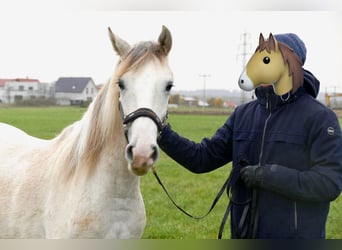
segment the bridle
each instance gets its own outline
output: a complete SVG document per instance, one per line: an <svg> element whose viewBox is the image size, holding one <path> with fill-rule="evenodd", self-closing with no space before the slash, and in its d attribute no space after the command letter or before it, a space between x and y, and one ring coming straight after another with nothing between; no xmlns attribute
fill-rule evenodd
<svg viewBox="0 0 342 250"><path fill-rule="evenodd" d="M139 108L136 110L132 112L127 115L125 115L121 102L119 100L119 109L124 127L125 135L127 139L128 127L129 123L130 124L137 119L142 117L146 117L150 119L156 124L158 131L158 133L160 133L164 127L166 123L168 115L168 114L167 110L165 115L161 120L158 116L152 109L146 108Z"/></svg>

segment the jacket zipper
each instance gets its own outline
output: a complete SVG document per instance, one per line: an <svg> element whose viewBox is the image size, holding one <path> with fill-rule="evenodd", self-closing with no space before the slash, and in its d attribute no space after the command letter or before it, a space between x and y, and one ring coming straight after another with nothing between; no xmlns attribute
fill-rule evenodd
<svg viewBox="0 0 342 250"><path fill-rule="evenodd" d="M266 98L267 100L266 105L266 109L269 110L269 114L265 121L265 124L263 130L261 145L261 149L259 157L259 166L263 165L261 164L263 156L265 139L268 123L272 115L272 111L271 102L269 98L269 94L267 92L266 94ZM295 232L297 232L298 228L298 218L297 207L297 203L298 202L294 201L294 224Z"/></svg>
<svg viewBox="0 0 342 250"><path fill-rule="evenodd" d="M269 110L269 114L265 121L262 137L261 146L259 157L259 166L263 165L261 164L264 151L264 147L266 132L268 124L269 121L272 115L271 102L269 98L269 94L267 91L266 96L266 109Z"/></svg>
<svg viewBox="0 0 342 250"><path fill-rule="evenodd" d="M252 193L251 216L250 226L249 233L250 233L249 237L253 239L257 236L256 235L258 228L258 221L259 217L258 212L258 206L257 202L258 198L258 191L257 189L253 189ZM259 157L259 161L258 165L261 166L262 158L263 158L264 146L266 134L268 123L272 115L271 105L271 101L269 97L269 93L267 91L266 96L266 109L269 110L269 114L265 121L262 137L260 152Z"/></svg>

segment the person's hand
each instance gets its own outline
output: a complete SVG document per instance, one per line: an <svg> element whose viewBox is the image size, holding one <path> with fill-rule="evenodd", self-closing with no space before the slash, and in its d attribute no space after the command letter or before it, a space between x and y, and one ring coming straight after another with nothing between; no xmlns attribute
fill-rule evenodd
<svg viewBox="0 0 342 250"><path fill-rule="evenodd" d="M252 165L254 166L249 165L245 167L243 167L240 171L241 177L242 179L249 188L256 187L260 187L262 183L263 179L263 167L259 165Z"/></svg>

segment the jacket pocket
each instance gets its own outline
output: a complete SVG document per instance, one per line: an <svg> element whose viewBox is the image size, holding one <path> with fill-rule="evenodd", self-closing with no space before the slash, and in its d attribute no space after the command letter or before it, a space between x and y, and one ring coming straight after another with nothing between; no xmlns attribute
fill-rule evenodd
<svg viewBox="0 0 342 250"><path fill-rule="evenodd" d="M305 145L306 143L306 136L302 135L285 133L271 133L268 137L266 141L271 142L285 143L295 145Z"/></svg>
<svg viewBox="0 0 342 250"><path fill-rule="evenodd" d="M260 148L260 138L261 134L260 133L250 132L245 132L239 131L234 133L233 155L235 163L240 163L242 159L248 162L248 164L257 164L259 156Z"/></svg>
<svg viewBox="0 0 342 250"><path fill-rule="evenodd" d="M266 140L264 152L264 160L263 164L277 164L285 166L299 170L303 170L307 169L308 165L308 157L309 149L306 144L306 138L305 136L287 133L270 133Z"/></svg>

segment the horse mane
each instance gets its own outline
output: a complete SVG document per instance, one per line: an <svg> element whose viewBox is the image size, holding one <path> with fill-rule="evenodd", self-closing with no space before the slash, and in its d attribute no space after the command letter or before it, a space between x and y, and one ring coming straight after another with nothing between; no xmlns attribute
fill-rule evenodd
<svg viewBox="0 0 342 250"><path fill-rule="evenodd" d="M299 87L303 84L303 73L302 66L303 64L299 57L296 54L290 47L285 44L281 42L277 42L278 46L279 49L281 53L285 64L287 64L289 68L289 76L293 77L293 83L292 93L296 92ZM276 47L275 49L274 43L269 42L269 40L262 43L257 47L256 51L262 51L266 49L268 53L271 53L271 51L275 51Z"/></svg>
<svg viewBox="0 0 342 250"><path fill-rule="evenodd" d="M115 84L112 84L110 80L100 91L97 95L94 101L90 105L80 121L78 121L65 128L55 140L55 160L57 168L60 169L62 175L68 179L78 170L84 171L86 175L90 174L95 168L101 156L101 152L110 140L119 140L120 137L116 133L123 131L120 118L118 116L118 92Z"/></svg>
<svg viewBox="0 0 342 250"><path fill-rule="evenodd" d="M81 119L63 130L59 136L55 140L55 154L56 156L54 160L58 167L66 171L62 173L68 180L80 168L85 174L89 174L94 171L104 149L109 142L113 147L119 143L116 148L111 148L111 150L119 150L125 146L125 140L121 116L118 108L119 98L119 89L117 83L119 78L128 71L137 70L148 61L157 60L162 63L166 55L162 49L158 44L151 42L141 42L132 48L128 54L120 60L116 68L113 78L104 85ZM119 154L124 154L122 150Z"/></svg>

